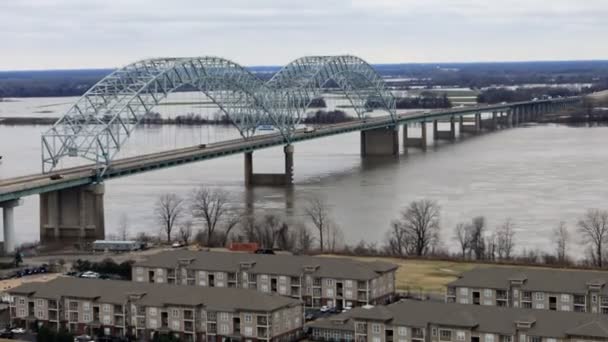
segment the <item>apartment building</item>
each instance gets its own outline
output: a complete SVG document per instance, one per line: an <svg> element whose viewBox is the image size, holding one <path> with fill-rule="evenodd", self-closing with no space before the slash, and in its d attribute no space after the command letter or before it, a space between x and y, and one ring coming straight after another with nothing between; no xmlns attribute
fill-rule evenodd
<svg viewBox="0 0 608 342"><path fill-rule="evenodd" d="M389 302L394 298L396 265L383 262L367 262L344 258L335 258L287 255L272 255L220 252L205 252L181 250L162 252L134 265L132 269L132 279L137 282L162 283L196 285L206 287L226 287L255 289L264 293L274 293L302 300L307 307L320 307L324 305L341 308L372 304L381 304Z"/></svg>
<svg viewBox="0 0 608 342"><path fill-rule="evenodd" d="M370 308L360 307L334 317L321 319L306 325L312 332L312 340L319 341L396 342L566 342L608 341L608 318L588 313L562 312L504 308L493 306L477 306L443 302L405 300L386 306L378 306Z"/></svg>
<svg viewBox="0 0 608 342"><path fill-rule="evenodd" d="M28 283L8 291L13 298L10 308L11 322L16 325L29 328L44 325L52 329L66 328L75 334L118 336L128 336L142 340L150 340L157 334L172 334L184 341L223 341L231 339L246 341L292 341L300 338L304 319L302 301L278 295L264 294L253 290L229 288L205 288L189 286L61 277L46 283Z"/></svg>
<svg viewBox="0 0 608 342"><path fill-rule="evenodd" d="M608 314L608 273L595 271L538 269L532 268L492 267L488 268L477 268L464 273L456 280L447 285L446 301L467 304L502 306L506 307L561 311L570 311Z"/></svg>

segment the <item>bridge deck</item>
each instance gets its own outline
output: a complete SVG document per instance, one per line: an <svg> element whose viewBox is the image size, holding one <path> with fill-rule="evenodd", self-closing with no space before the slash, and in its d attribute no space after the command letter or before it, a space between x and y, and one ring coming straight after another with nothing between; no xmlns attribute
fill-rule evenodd
<svg viewBox="0 0 608 342"><path fill-rule="evenodd" d="M178 165L266 148L283 145L287 143L279 133L256 136L247 140L241 139L230 140L208 145L204 148L196 146L148 154L115 160L105 174L103 179L110 179ZM389 116L371 118L321 127L312 132L307 132L303 129L296 132L292 139L294 142L357 131L361 131L392 126L403 123L416 122L424 122L454 116L505 110L518 106L547 103L572 102L578 100L572 98L558 99L456 108L426 112L421 111L398 115L395 121ZM94 163L82 166L59 170L44 174L36 174L8 179L0 180L0 202L11 200L30 195L59 190L92 183L96 181ZM62 175L59 179L52 180L51 175Z"/></svg>

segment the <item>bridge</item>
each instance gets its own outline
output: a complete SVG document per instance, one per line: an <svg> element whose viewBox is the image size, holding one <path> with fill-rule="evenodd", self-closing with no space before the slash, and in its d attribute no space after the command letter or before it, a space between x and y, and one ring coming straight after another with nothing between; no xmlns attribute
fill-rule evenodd
<svg viewBox="0 0 608 342"><path fill-rule="evenodd" d="M244 154L244 177L246 186L262 185L287 186L293 184L294 144L300 141L353 132L361 132L361 156L399 155L399 134L402 130L404 148L427 148L427 123L432 123L433 140L455 140L456 132L474 134L535 120L541 115L578 102L580 98L563 98L458 108L403 114L397 114L394 97L378 74L365 61L353 56L316 56L297 59L283 68L267 82L262 81L242 67L226 59L214 57L148 59L134 63L113 72L87 91L42 137L42 173L9 179L0 180L0 205L3 209L4 248L7 253L14 250L14 208L18 206L22 197L39 194L40 198L40 239L43 243L81 239L90 240L103 238L105 234L103 198L106 180L236 154ZM145 116L169 94L180 89L196 89L206 94L231 121L242 137L238 139L119 159L114 158ZM312 128L300 128L311 101L322 96L328 87L338 88L350 101L358 116L354 121ZM276 146L284 146L285 170L275 174L257 174L253 172L253 151ZM64 158L80 158L88 163L80 166L58 170L56 165ZM271 134L255 134L261 124L272 124L279 132ZM370 118L367 113L372 109L383 109L388 115ZM449 122L449 130L441 130L438 122ZM419 129L420 133L410 137L413 129Z"/></svg>

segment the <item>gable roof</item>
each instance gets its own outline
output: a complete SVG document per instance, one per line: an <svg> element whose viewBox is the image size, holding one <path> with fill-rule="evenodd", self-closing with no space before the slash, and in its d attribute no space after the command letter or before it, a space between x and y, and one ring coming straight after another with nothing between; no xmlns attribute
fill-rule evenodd
<svg viewBox="0 0 608 342"><path fill-rule="evenodd" d="M516 326L515 322L524 320L533 323L526 333L535 336L561 338L572 336L600 338L608 338L608 318L589 313L565 312L544 310L516 309L491 306L483 306L427 301L404 300L387 306L377 306L369 309L358 308L342 314L354 323L358 320L373 320L378 313L382 313L384 321L395 326L403 326L424 328L431 324L435 325L466 328L475 331L510 335L514 335L516 331ZM313 328L322 328L329 323L321 321L307 324Z"/></svg>
<svg viewBox="0 0 608 342"><path fill-rule="evenodd" d="M258 311L269 312L280 308L302 304L299 300L274 294L266 294L254 290L238 288L224 288L161 284L156 284L124 281L74 278L70 277L60 277L45 283L28 283L7 291L12 295L26 295L34 298L57 299L64 297L87 299L101 303L124 304L127 300L130 294L142 294L142 297L134 302L142 305L159 307L175 305L192 306L200 305L215 311Z"/></svg>
<svg viewBox="0 0 608 342"><path fill-rule="evenodd" d="M151 256L144 261L135 263L134 266L168 268L177 268L179 260L188 259L193 261L186 265L186 269L196 270L238 272L242 263L252 263L252 267L248 269L248 273L300 276L306 267L312 266L317 268L312 272L315 276L340 279L369 280L376 278L380 274L397 269L397 265L379 261L367 262L347 258L286 255L273 255L240 253L179 250L181 251L166 251Z"/></svg>
<svg viewBox="0 0 608 342"><path fill-rule="evenodd" d="M448 284L447 287L462 287L504 289L509 288L511 280L523 281L522 290L578 294L582 295L586 294L589 285L602 286L608 282L608 273L598 271L531 268L511 267L479 267L463 273L458 279ZM602 292L608 294L608 290L604 285Z"/></svg>

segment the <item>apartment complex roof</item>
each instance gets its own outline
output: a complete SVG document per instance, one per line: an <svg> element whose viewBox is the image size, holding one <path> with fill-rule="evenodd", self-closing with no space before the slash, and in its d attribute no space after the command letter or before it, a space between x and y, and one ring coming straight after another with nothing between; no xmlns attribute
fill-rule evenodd
<svg viewBox="0 0 608 342"><path fill-rule="evenodd" d="M377 277L379 273L383 273L397 269L396 265L380 261L368 262L344 258L283 255L252 254L244 253L214 252L180 250L178 251L167 251L151 256L145 261L137 263L133 266L168 268L176 268L182 261L187 269L197 270L218 271L239 272L242 264L246 263L251 265L247 272L261 274L270 274L296 276L300 276L306 268L310 269L312 274L319 277L327 277L340 279L369 280Z"/></svg>
<svg viewBox="0 0 608 342"><path fill-rule="evenodd" d="M282 308L302 304L299 300L273 294L266 294L253 290L237 288L223 288L162 284L155 284L125 281L74 278L69 277L61 277L45 283L28 283L8 291L11 295L30 295L36 298L57 299L61 297L88 299L102 303L117 304L124 304L131 294L142 297L134 301L141 305L159 307L175 305L192 306L200 305L215 311L246 311L269 312Z"/></svg>
<svg viewBox="0 0 608 342"><path fill-rule="evenodd" d="M602 287L602 292L608 293L608 289L605 285L608 281L608 273L596 271L548 269L534 268L500 267L480 267L463 273L460 278L448 284L448 287L465 287L482 288L505 289L509 288L511 281L522 281L522 290L562 293L583 294L587 293L588 286L597 286Z"/></svg>
<svg viewBox="0 0 608 342"><path fill-rule="evenodd" d="M354 320L374 320L374 317L382 317L382 321L397 326L417 327L421 328L426 327L430 324L467 329L475 331L511 335L516 333L517 322L526 322L531 323L531 327L526 330L528 335L535 336L562 338L568 336L575 336L601 338L608 338L608 318L596 314L542 310L515 309L492 306L480 306L442 302L405 300L386 306L378 306L369 309L361 308L356 308L331 319L323 319L307 324L311 328L340 329L337 327L354 327ZM390 318L385 318L387 311L391 314Z"/></svg>

